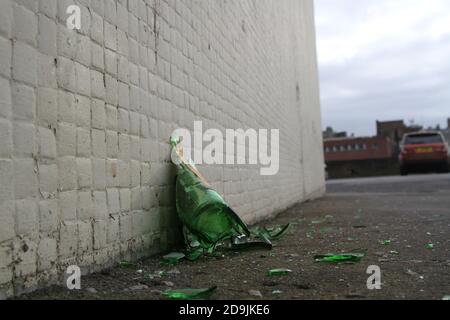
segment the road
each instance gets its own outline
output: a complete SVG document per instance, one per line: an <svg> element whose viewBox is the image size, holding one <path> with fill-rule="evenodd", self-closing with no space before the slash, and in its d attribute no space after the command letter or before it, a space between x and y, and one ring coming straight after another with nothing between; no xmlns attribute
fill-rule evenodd
<svg viewBox="0 0 450 320"><path fill-rule="evenodd" d="M295 222L288 234L276 244L272 251L227 252L221 257L208 257L192 263L184 262L175 267L160 266L158 256L139 262L135 268L127 269L117 267L82 279L83 290L74 292L57 286L21 297L25 299L162 299L161 292L167 289L191 287L198 288L217 286L213 299L258 299L250 294L250 290L259 291L264 299L428 299L439 300L450 293L450 175L417 175L419 176L373 178L330 181L327 185L328 193L324 198L299 205L281 214L267 225ZM346 252L355 250L368 252L363 261L353 264L314 263L314 255L332 252ZM380 266L381 272L381 290L367 290L367 268L372 265ZM290 268L293 272L287 276L267 277L267 271L272 268ZM162 270L168 272L165 276L149 281L145 281L145 276ZM381 244L388 239L390 243Z"/></svg>

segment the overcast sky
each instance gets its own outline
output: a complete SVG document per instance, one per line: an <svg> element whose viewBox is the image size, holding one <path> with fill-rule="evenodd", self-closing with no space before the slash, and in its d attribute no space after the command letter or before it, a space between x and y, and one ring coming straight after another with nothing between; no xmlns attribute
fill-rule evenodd
<svg viewBox="0 0 450 320"><path fill-rule="evenodd" d="M316 6L317 41L321 83L323 126L331 126L340 131L346 131L360 135L375 135L375 120L389 120L404 119L407 124L412 118L417 123L428 126L440 123L442 127L446 127L446 120L450 115L450 0L315 0Z"/></svg>

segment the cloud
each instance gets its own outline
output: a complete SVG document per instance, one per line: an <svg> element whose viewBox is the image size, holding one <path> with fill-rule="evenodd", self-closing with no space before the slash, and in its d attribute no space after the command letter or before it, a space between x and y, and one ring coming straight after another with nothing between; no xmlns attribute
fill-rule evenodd
<svg viewBox="0 0 450 320"><path fill-rule="evenodd" d="M332 126L339 130L345 130L361 135L374 135L375 120L405 119L407 122L412 119L427 126L439 123L443 126L450 115L450 19L450 0L315 0L319 67L320 71L323 119L324 126Z"/></svg>

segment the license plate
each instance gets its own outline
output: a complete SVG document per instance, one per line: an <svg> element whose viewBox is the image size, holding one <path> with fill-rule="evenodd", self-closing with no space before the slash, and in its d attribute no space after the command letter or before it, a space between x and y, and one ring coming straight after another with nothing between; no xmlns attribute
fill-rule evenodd
<svg viewBox="0 0 450 320"><path fill-rule="evenodd" d="M418 153L431 153L433 152L433 148L432 147L429 147L425 148L417 148L416 151Z"/></svg>

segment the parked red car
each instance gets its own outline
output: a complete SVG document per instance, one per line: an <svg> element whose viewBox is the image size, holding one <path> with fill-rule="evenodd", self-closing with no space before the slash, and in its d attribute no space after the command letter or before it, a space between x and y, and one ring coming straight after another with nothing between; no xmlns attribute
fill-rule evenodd
<svg viewBox="0 0 450 320"><path fill-rule="evenodd" d="M401 175L406 175L414 169L430 169L435 172L449 172L450 162L449 145L442 133L435 131L437 132L427 132L409 133L404 136L401 146L401 153L399 158Z"/></svg>

